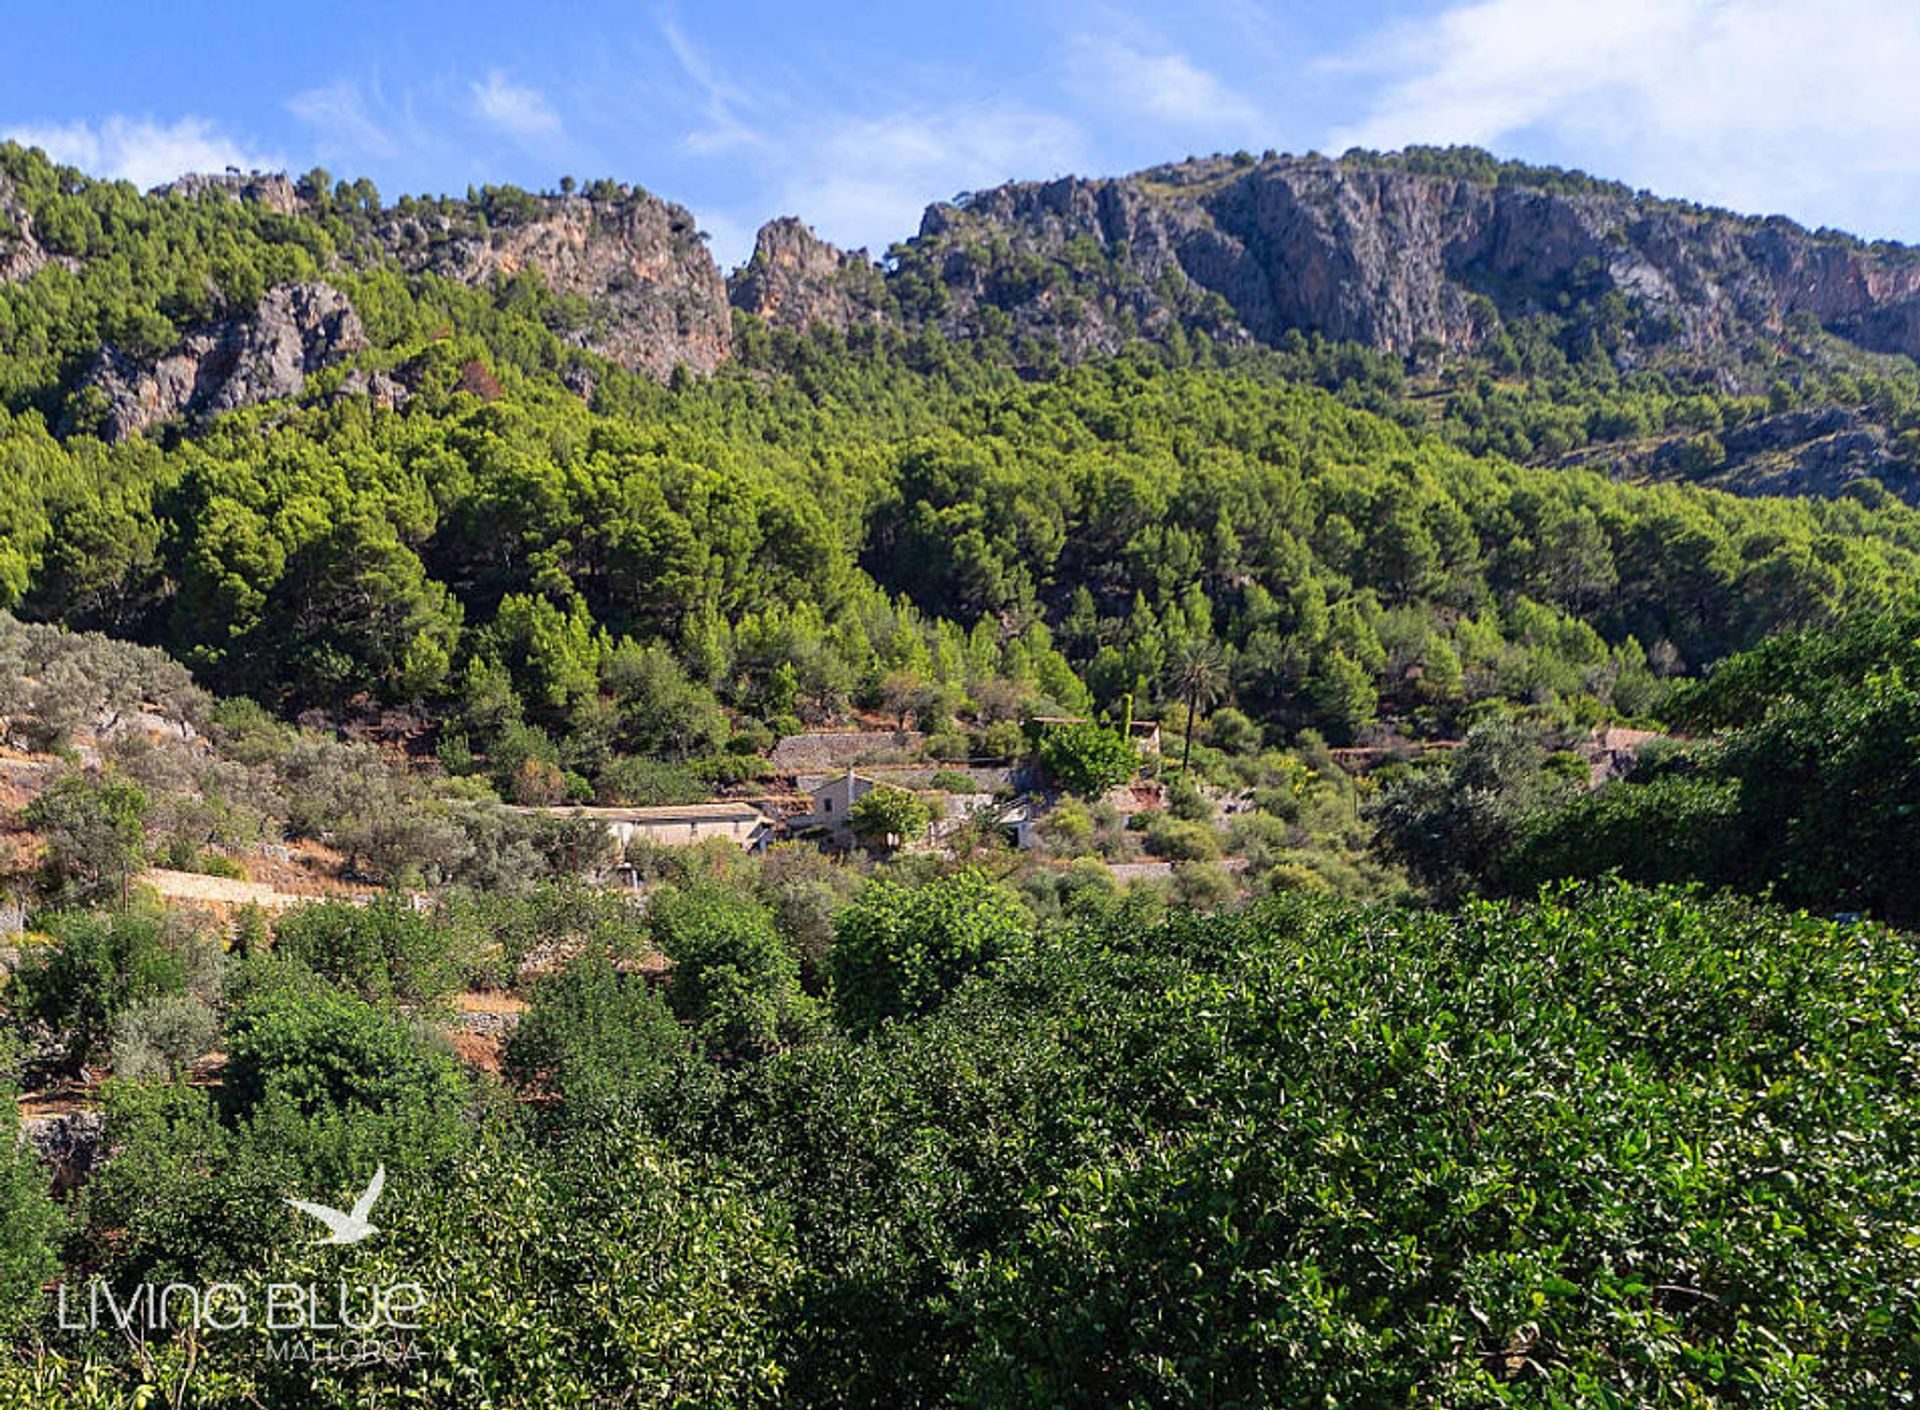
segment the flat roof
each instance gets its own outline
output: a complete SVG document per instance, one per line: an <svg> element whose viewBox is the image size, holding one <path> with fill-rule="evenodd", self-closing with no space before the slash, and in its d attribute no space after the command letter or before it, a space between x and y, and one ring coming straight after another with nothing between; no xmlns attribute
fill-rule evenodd
<svg viewBox="0 0 1920 1410"><path fill-rule="evenodd" d="M571 805L537 806L512 806L510 810L519 813L563 817L576 817L605 822L659 823L674 822L715 822L767 820L767 815L757 807L743 802L710 802L692 804L630 807Z"/></svg>

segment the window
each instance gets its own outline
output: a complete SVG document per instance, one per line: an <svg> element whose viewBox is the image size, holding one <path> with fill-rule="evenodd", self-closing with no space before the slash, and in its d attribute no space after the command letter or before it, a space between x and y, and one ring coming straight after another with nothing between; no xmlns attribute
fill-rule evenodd
<svg viewBox="0 0 1920 1410"><path fill-rule="evenodd" d="M827 797L823 802L825 812L830 813L833 811L833 800Z"/></svg>

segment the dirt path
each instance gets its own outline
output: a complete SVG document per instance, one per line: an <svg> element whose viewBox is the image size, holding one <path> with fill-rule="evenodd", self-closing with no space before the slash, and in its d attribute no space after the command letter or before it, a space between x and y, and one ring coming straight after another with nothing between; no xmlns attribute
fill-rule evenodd
<svg viewBox="0 0 1920 1410"><path fill-rule="evenodd" d="M283 891L263 883L153 867L140 875L139 883L151 887L167 900L229 906L256 905L268 910L281 910L328 898L319 894L305 894Z"/></svg>

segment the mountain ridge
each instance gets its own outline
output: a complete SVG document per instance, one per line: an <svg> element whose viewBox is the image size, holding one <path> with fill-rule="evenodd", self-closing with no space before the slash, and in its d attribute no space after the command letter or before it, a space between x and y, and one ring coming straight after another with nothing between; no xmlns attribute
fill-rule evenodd
<svg viewBox="0 0 1920 1410"><path fill-rule="evenodd" d="M733 304L787 327L872 321L883 314L974 336L982 304L1020 313L1028 326L1064 335L1050 290L994 288L970 253L998 238L1043 261L1071 258L1075 240L1103 245L1110 276L1127 287L1101 289L1121 308L1184 319L1193 331L1269 345L1292 330L1415 357L1423 340L1468 347L1494 331L1479 296L1503 319L1548 310L1577 278L1677 321L1678 327L1638 330L1637 343L1678 340L1695 348L1735 333L1771 332L1798 312L1868 351L1920 356L1920 248L1652 195L1580 173L1500 161L1475 149L1409 149L1404 153L1200 156L1116 176L1016 180L927 206L917 230L880 261L822 239L795 214L762 225L752 257L728 272L712 259L692 212L634 186L598 181L585 192L534 194L492 186L466 198L406 198L374 216L357 257L386 256L409 273L433 272L472 285L537 264L558 292L608 302L615 324L657 312L616 296L635 282L683 294L673 338L609 343L598 350L664 380L669 349L694 372L710 371L731 349L713 314L730 288ZM328 198L281 173L192 174L148 191L147 199L226 197L290 216L320 213ZM11 184L0 179L0 280L26 278L60 254L38 237ZM931 273L950 288L946 309L907 286ZM1111 352L1099 339L1064 337L1068 349ZM1154 290L1170 273L1199 292ZM895 295L893 310L873 288L875 272ZM625 270L608 268L607 247L627 254Z"/></svg>
<svg viewBox="0 0 1920 1410"><path fill-rule="evenodd" d="M1595 385L1648 373L1727 397L1758 397L1920 354L1920 249L1667 199L1578 173L1501 161L1475 149L1412 148L1397 154L1193 157L1122 176L1011 182L927 206L917 231L878 259L825 242L795 215L767 222L748 261L723 275L691 211L638 187L606 181L539 195L504 186L382 206L370 185L260 172L189 176L150 191L141 201L230 201L265 220L331 231L313 272L180 320L139 347L103 340L64 391L101 387L109 407L83 406L63 423L118 438L173 419L300 393L307 374L345 358L360 344L309 326L288 332L279 313L315 284L353 305L328 279L383 270L487 290L535 277L557 310L549 321L565 342L657 380L710 373L736 357L734 320L743 314L786 333L877 331L1001 342L1015 364L1034 371L1116 355L1143 341L1177 350L1197 338L1225 351L1295 348L1303 338L1364 349L1459 401L1463 377L1483 402L1510 376ZM1477 444L1541 463L1603 461L1621 475L1690 476L1708 472L1738 490L1749 458L1769 461L1753 485L1832 494L1867 476L1920 493L1920 467L1895 447L1897 428L1877 422L1863 435L1795 435L1801 423L1786 420L1745 438L1740 452L1674 435L1640 446L1607 427ZM85 233L60 206L77 172L36 196L0 170L0 281L16 282L87 259ZM589 369L568 382L586 396L597 379Z"/></svg>

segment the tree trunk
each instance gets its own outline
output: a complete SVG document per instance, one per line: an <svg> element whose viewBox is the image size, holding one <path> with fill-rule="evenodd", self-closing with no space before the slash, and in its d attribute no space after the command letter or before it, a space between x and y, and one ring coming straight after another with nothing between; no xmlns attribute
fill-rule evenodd
<svg viewBox="0 0 1920 1410"><path fill-rule="evenodd" d="M1190 688L1188 694L1188 718L1186 726L1181 763L1182 774L1187 773L1197 706L1197 689Z"/></svg>

